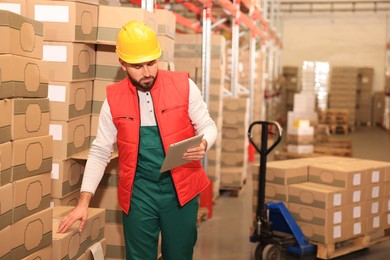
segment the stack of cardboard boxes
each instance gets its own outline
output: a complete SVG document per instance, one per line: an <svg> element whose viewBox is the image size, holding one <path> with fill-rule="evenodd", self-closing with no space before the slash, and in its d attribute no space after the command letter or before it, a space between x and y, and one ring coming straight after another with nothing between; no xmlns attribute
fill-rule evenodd
<svg viewBox="0 0 390 260"><path fill-rule="evenodd" d="M42 61L43 31L43 24L32 19L4 10L0 10L1 23L0 28L0 34L2 38L0 45L0 69L1 73L0 84L0 119L2 131L0 145L1 160L0 167L0 216L1 220L0 233L2 244L0 251L0 258L15 259L29 258L33 255L41 255L50 258L51 253L52 221L52 210L50 206L51 183L50 176L52 157L52 138L49 134L49 102L47 98L48 88L48 71L47 64Z"/></svg>
<svg viewBox="0 0 390 260"><path fill-rule="evenodd" d="M374 75L374 68L359 68L358 70L357 95L356 102L357 100L356 107L356 121L357 125L371 125L373 119L372 111L372 107L373 101L372 99L373 95L372 94Z"/></svg>
<svg viewBox="0 0 390 260"><path fill-rule="evenodd" d="M106 259L124 259L124 245L121 222L121 211L117 202L118 161L113 159L106 170L103 180L91 202L91 207L108 208L107 213L102 209L90 209L87 228L80 235L77 231L78 222L65 234L54 233L52 245L52 230L57 229L60 219L68 213L70 209L65 207L77 205L85 162L90 145L96 136L99 112L105 97L105 87L126 77L115 53L116 36L123 25L131 19L143 21L155 30L161 43L163 53L159 61L160 69L173 69L175 18L173 14L166 10L157 10L153 13L137 8L99 6L97 1L10 1L0 7L10 9L14 12L1 11L2 22L0 26L0 34L6 36L0 45L0 69L1 73L0 96L1 115L0 120L0 142L1 160L0 191L2 200L1 215L1 238L13 235L13 239L0 239L10 242L1 247L0 258L4 256L20 259L30 254L49 259L61 259L65 257L72 259L91 259L96 253L106 255ZM44 227L33 225L28 237L20 233L34 218L41 218L40 224ZM107 240L103 235L107 221ZM54 223L52 227L53 214L50 205L54 208ZM42 249L46 255L35 253ZM93 244L95 249L89 248Z"/></svg>
<svg viewBox="0 0 390 260"><path fill-rule="evenodd" d="M390 210L389 205L390 198L388 193L389 185L390 163L352 158L327 156L271 162L267 164L266 201L283 201L288 208L294 219L308 238L313 242L328 245L333 245L338 242L347 241L353 238L367 236L375 235L376 236L390 227L389 214ZM257 183L254 182L254 214L257 207ZM254 165L254 180L258 180L259 165Z"/></svg>
<svg viewBox="0 0 390 260"><path fill-rule="evenodd" d="M219 195L221 175L220 175L222 130L223 100L223 89L225 77L225 38L220 35L211 35L211 49L210 70L211 68L210 79L210 86L208 90L209 102L208 107L210 115L216 124L218 131L217 139L213 147L208 151L207 158L207 167L206 172L213 185L213 199L216 199ZM175 51L174 55L175 69L178 71L188 72L192 80L197 84L198 88L202 90L202 35L198 34L176 34L175 41Z"/></svg>

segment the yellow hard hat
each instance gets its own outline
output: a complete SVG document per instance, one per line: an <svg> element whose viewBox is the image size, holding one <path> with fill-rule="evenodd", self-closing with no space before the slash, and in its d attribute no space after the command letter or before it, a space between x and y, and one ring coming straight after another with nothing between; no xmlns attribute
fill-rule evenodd
<svg viewBox="0 0 390 260"><path fill-rule="evenodd" d="M116 46L116 52L120 59L130 64L134 64L146 62L154 60L161 56L161 48L156 36L154 32L150 27L143 23L138 21L130 21L122 27L118 34Z"/></svg>

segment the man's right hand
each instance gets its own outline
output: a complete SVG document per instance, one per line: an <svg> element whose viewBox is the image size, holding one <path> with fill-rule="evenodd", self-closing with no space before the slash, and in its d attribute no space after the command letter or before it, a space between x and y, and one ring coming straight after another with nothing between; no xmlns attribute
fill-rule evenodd
<svg viewBox="0 0 390 260"><path fill-rule="evenodd" d="M79 231L80 233L83 229L85 224L88 216L88 209L89 203L92 197L92 194L88 192L82 192L79 199L78 204L69 214L62 219L58 227L57 232L58 233L65 233L74 223L75 222L79 220L81 221L79 225Z"/></svg>

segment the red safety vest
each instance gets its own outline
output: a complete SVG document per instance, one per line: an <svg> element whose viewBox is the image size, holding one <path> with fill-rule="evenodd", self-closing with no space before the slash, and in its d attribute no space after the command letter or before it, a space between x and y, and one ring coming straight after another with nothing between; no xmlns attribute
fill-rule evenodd
<svg viewBox="0 0 390 260"><path fill-rule="evenodd" d="M107 87L107 98L114 124L118 130L117 135L117 141L119 156L119 171L118 195L119 203L123 211L128 214L130 207L131 194L135 175L138 157L138 148L140 137L140 118L139 101L136 89L128 78ZM166 153L170 144L177 142L195 135L195 131L188 114L189 90L188 73L176 72L159 70L155 83L150 93L153 100L155 114L164 149ZM180 205L182 206L192 199L209 185L210 181L201 165L200 161L194 161L171 170L172 177L175 187Z"/></svg>

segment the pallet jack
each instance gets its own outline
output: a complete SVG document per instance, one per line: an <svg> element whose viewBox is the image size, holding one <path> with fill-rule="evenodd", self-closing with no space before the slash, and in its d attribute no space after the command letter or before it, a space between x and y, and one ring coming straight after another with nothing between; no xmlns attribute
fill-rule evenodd
<svg viewBox="0 0 390 260"><path fill-rule="evenodd" d="M258 243L252 254L252 259L257 260L282 259L286 251L289 253L299 256L315 253L316 247L306 238L298 225L295 221L283 202L271 202L265 203L266 166L267 156L280 142L282 138L282 128L278 122L274 121L256 121L250 124L248 131L248 137L250 142L260 155L260 163L258 189L258 197L256 213L256 220L251 232L250 242L254 243ZM252 136L252 128L257 125L261 126L261 134L260 145L256 144ZM268 136L273 137L274 141L268 148Z"/></svg>

